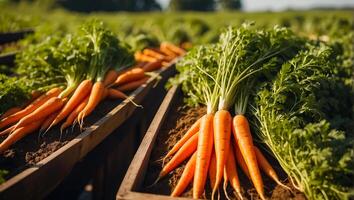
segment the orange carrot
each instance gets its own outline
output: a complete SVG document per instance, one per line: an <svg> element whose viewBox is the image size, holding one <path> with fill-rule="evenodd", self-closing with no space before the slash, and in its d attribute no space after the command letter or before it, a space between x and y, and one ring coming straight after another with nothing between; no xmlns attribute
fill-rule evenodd
<svg viewBox="0 0 354 200"><path fill-rule="evenodd" d="M108 97L114 99L126 99L129 97L126 95L122 92L116 89L108 89L107 94Z"/></svg>
<svg viewBox="0 0 354 200"><path fill-rule="evenodd" d="M263 170L265 174L271 178L279 185L290 190L290 188L282 183L281 183L277 174L273 168L261 152L256 146L254 146L254 150L256 154L257 160L258 163L261 169L262 170Z"/></svg>
<svg viewBox="0 0 354 200"><path fill-rule="evenodd" d="M15 130L16 126L17 125L12 125L14 126L11 126L4 130L0 132L0 136L6 135L11 133L11 132Z"/></svg>
<svg viewBox="0 0 354 200"><path fill-rule="evenodd" d="M86 106L89 99L89 96L86 96L84 100L84 101L81 102L69 115L66 120L61 126L60 131L61 129L61 132L66 128L73 124L73 123L79 114L85 107Z"/></svg>
<svg viewBox="0 0 354 200"><path fill-rule="evenodd" d="M84 118L90 114L96 107L100 102L105 91L105 88L102 82L100 81L96 81L98 82L95 82L92 88L91 92L89 96L89 100L87 104L83 110L80 113L78 117L78 121L80 122L81 120L81 125Z"/></svg>
<svg viewBox="0 0 354 200"><path fill-rule="evenodd" d="M125 83L134 81L139 80L145 77L145 73L143 69L141 68L134 68L118 76L117 78L112 85L114 86L123 84Z"/></svg>
<svg viewBox="0 0 354 200"><path fill-rule="evenodd" d="M176 53L172 51L164 45L162 43L160 46L160 51L162 52L171 58L175 58L178 57L178 53L177 55Z"/></svg>
<svg viewBox="0 0 354 200"><path fill-rule="evenodd" d="M214 130L214 142L216 158L217 165L216 166L216 181L212 192L212 196L214 196L223 177L224 170L226 161L228 157L229 148L230 144L231 128L231 124L232 118L230 114L227 110L220 110L215 113L214 118L213 124Z"/></svg>
<svg viewBox="0 0 354 200"><path fill-rule="evenodd" d="M41 96L42 94L43 93L37 90L33 90L31 93L31 99L32 101Z"/></svg>
<svg viewBox="0 0 354 200"><path fill-rule="evenodd" d="M181 148L171 159L168 163L164 166L159 175L159 179L163 177L167 174L173 170L179 165L186 159L194 153L197 148L198 137L197 133L196 135L192 136Z"/></svg>
<svg viewBox="0 0 354 200"><path fill-rule="evenodd" d="M251 179L250 176L247 166L243 158L238 146L236 145L238 144L234 144L233 146L234 148L235 158L237 161L237 162L241 168L242 170L249 179Z"/></svg>
<svg viewBox="0 0 354 200"><path fill-rule="evenodd" d="M237 142L238 146L245 161L248 169L249 170L251 179L261 199L265 199L264 193L263 182L260 171L258 165L253 143L252 136L250 130L249 124L247 118L243 115L239 115L234 116L233 122L234 136Z"/></svg>
<svg viewBox="0 0 354 200"><path fill-rule="evenodd" d="M241 191L241 187L237 172L236 161L232 148L231 144L229 144L231 149L229 152L228 157L224 170L224 190L226 195L227 195L226 190L227 179L230 183L230 184L236 192L237 195L242 199Z"/></svg>
<svg viewBox="0 0 354 200"><path fill-rule="evenodd" d="M165 42L164 41L161 45L166 47L168 49L174 52L174 53L180 55L178 56L183 56L186 52L185 50L171 43Z"/></svg>
<svg viewBox="0 0 354 200"><path fill-rule="evenodd" d="M48 100L48 101L38 108L33 112L27 115L20 120L16 125L16 127L21 127L27 124L29 124L36 121L46 117L59 110L63 107L67 99L62 99L58 97L52 97L52 98Z"/></svg>
<svg viewBox="0 0 354 200"><path fill-rule="evenodd" d="M208 173L209 171L209 175L210 185L211 189L213 189L215 185L216 181L216 160L215 149L214 151L213 149L211 158L210 163L209 169Z"/></svg>
<svg viewBox="0 0 354 200"><path fill-rule="evenodd" d="M92 81L88 79L83 81L82 81L76 89L75 91L63 108L50 125L48 129L49 129L53 126L54 126L64 119L74 110L77 105L79 105L90 92L92 87Z"/></svg>
<svg viewBox="0 0 354 200"><path fill-rule="evenodd" d="M192 136L197 134L199 130L200 126L201 118L197 120L186 133L172 148L167 154L164 158L164 160L171 156L179 150Z"/></svg>
<svg viewBox="0 0 354 200"><path fill-rule="evenodd" d="M195 173L193 185L193 198L197 199L198 198L200 197L204 190L204 188L207 177L210 161L212 151L213 147L213 119L214 115L212 114L208 114L204 115L200 125L200 130L198 134L198 139L197 156Z"/></svg>
<svg viewBox="0 0 354 200"><path fill-rule="evenodd" d="M28 134L34 131L39 128L42 123L44 119L44 118L41 119L33 122L33 123L25 125L26 126L20 127L19 127L10 134L0 145L0 153L2 153L8 149L8 148L19 140L26 136Z"/></svg>
<svg viewBox="0 0 354 200"><path fill-rule="evenodd" d="M143 50L143 54L157 59L162 59L166 56L152 49L147 49L149 48Z"/></svg>
<svg viewBox="0 0 354 200"><path fill-rule="evenodd" d="M47 130L47 129L52 123L55 119L59 113L59 111L58 111L56 112L55 112L49 115L44 121L41 126L39 131L40 133Z"/></svg>
<svg viewBox="0 0 354 200"><path fill-rule="evenodd" d="M11 108L6 111L1 115L0 120L1 120L9 116L18 112L22 110L22 108L18 107L13 107Z"/></svg>
<svg viewBox="0 0 354 200"><path fill-rule="evenodd" d="M33 102L25 108L18 112L5 118L0 121L0 129L1 129L15 123L21 119L22 118L31 113L38 108L48 101L50 98L58 96L60 94L61 90L60 88L54 88L50 90L47 93L39 97Z"/></svg>
<svg viewBox="0 0 354 200"><path fill-rule="evenodd" d="M149 79L149 77L144 77L146 78L143 78L139 80L127 83L118 87L117 89L122 92L134 90L146 83Z"/></svg>
<svg viewBox="0 0 354 200"><path fill-rule="evenodd" d="M103 83L105 87L106 86L107 86L111 84L116 80L118 76L118 72L116 70L112 69L110 70L106 73Z"/></svg>
<svg viewBox="0 0 354 200"><path fill-rule="evenodd" d="M196 157L196 153L194 153L186 165L180 179L177 184L172 193L171 196L174 197L180 196L191 182L193 178L195 170Z"/></svg>
<svg viewBox="0 0 354 200"><path fill-rule="evenodd" d="M162 60L156 60L158 61L148 63L141 68L146 72L149 72L157 70L162 67Z"/></svg>
<svg viewBox="0 0 354 200"><path fill-rule="evenodd" d="M138 51L139 52L137 52L134 54L135 60L142 62L153 62L157 60L158 59L145 55Z"/></svg>

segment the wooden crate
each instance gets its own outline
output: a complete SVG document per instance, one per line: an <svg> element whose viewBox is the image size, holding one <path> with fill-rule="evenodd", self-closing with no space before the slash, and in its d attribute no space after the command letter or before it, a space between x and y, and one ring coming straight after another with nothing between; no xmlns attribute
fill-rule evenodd
<svg viewBox="0 0 354 200"><path fill-rule="evenodd" d="M23 30L14 32L0 33L0 44L6 44L4 43L14 42L19 40L23 38L27 35L29 34L33 34L34 32L34 30L32 29L27 29Z"/></svg>
<svg viewBox="0 0 354 200"><path fill-rule="evenodd" d="M165 97L144 137L142 142L133 159L123 180L116 196L116 199L133 200L140 200L144 199L155 200L168 200L187 199L185 198L177 197L172 197L163 195L153 194L138 192L141 187L147 172L148 163L150 159L151 152L154 146L157 135L158 136L160 129L165 121L171 107L176 100L178 96L183 95L179 87L173 86L168 92Z"/></svg>
<svg viewBox="0 0 354 200"><path fill-rule="evenodd" d="M1 54L0 57L0 64L7 65L11 67L14 65L16 54L19 52L11 52L9 53Z"/></svg>
<svg viewBox="0 0 354 200"><path fill-rule="evenodd" d="M125 100L113 109L101 119L88 128L82 133L65 145L46 158L29 168L0 185L0 199L41 199L45 197L57 187L72 170L76 164L85 159L85 156L98 145L117 128L125 122L129 123L128 119L138 108L132 104L129 100ZM150 79L146 84L134 91L131 95L133 101L139 104L143 102L148 93L153 91L156 83L155 79ZM174 65L160 70L160 74L162 78L158 84L162 84L169 77L175 73ZM82 166L84 172L86 166Z"/></svg>

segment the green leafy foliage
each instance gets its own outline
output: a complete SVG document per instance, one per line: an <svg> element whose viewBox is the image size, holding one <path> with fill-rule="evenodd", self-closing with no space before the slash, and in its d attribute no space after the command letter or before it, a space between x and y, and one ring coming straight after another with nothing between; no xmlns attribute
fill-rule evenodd
<svg viewBox="0 0 354 200"><path fill-rule="evenodd" d="M308 45L306 50L301 52L289 61L283 64L275 79L259 89L255 100L256 107L254 114L258 120L258 136L270 149L282 167L309 199L346 199L350 193L349 189L354 186L351 180L354 174L354 145L352 135L333 128L350 122L343 119L341 103L348 108L353 107L353 102L349 103L345 100L336 97L330 98L330 94L324 94L324 90L329 88L333 91L348 92L347 88L343 88L339 80L331 75L336 67L333 61L333 51L329 46L322 45ZM341 125L334 124L333 120L342 121Z"/></svg>
<svg viewBox="0 0 354 200"><path fill-rule="evenodd" d="M133 52L134 51L140 51L148 47L158 47L160 43L159 41L154 35L145 33L138 33L140 34L130 36L125 39L127 39L127 43L131 46Z"/></svg>
<svg viewBox="0 0 354 200"><path fill-rule="evenodd" d="M30 98L29 92L29 88L28 88L23 80L24 79L19 79L14 77L12 78L2 74L0 74L0 114L4 112L10 108L21 105L22 104L27 100Z"/></svg>
<svg viewBox="0 0 354 200"><path fill-rule="evenodd" d="M202 104L207 105L209 110L213 110L216 105L212 96L212 94L215 84L215 80L212 78L215 77L217 72L217 56L218 46L210 44L210 45L197 46L190 50L187 54L182 60L178 62L176 67L179 72L177 76L170 80L170 84L174 85L178 84L182 84L182 89L185 95L189 97L185 99L187 104L196 106Z"/></svg>
<svg viewBox="0 0 354 200"><path fill-rule="evenodd" d="M15 63L16 61L16 73L23 77L27 80L26 84L31 88L44 91L50 88L57 86L61 86L65 85L65 78L62 72L58 67L59 63L55 56L56 48L60 43L62 38L58 36L52 35L54 36L49 36L43 41L39 43L28 46L25 50L16 55Z"/></svg>
<svg viewBox="0 0 354 200"><path fill-rule="evenodd" d="M97 81L101 81L104 77L109 68L114 68L118 69L122 67L133 63L134 59L131 52L124 43L120 42L116 35L104 26L103 22L100 22L96 20L88 22L82 26L82 37L85 38L86 46L88 52L90 56L89 61L89 70L88 74L89 78L93 79L97 78Z"/></svg>

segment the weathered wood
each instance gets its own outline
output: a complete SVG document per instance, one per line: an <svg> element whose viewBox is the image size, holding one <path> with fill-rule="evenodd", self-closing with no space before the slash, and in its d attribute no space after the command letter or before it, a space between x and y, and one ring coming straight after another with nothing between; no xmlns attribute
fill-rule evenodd
<svg viewBox="0 0 354 200"><path fill-rule="evenodd" d="M142 183L146 174L148 163L152 149L153 149L155 141L161 127L164 122L173 103L177 98L180 93L179 87L175 86L169 90L166 96L156 114L151 124L144 137L142 142L133 159L125 176L117 194L116 199L142 199L146 198L159 199L165 197L170 200L171 198L165 196L148 194L143 193L133 192L138 190Z"/></svg>
<svg viewBox="0 0 354 200"><path fill-rule="evenodd" d="M16 55L19 52L10 52L12 53L1 54L0 57L0 64L11 66L15 65L14 64L15 59Z"/></svg>
<svg viewBox="0 0 354 200"><path fill-rule="evenodd" d="M0 187L0 199L41 199L49 194L70 172L77 162L84 158L88 153L118 127L129 118L137 107L132 104L129 100L125 100L106 115L67 144L62 147L49 156L38 163L34 166L27 169L4 183ZM140 104L156 82L151 78L146 84L134 91L131 95L133 101ZM160 71L160 75L165 79L174 73L174 67L171 66Z"/></svg>

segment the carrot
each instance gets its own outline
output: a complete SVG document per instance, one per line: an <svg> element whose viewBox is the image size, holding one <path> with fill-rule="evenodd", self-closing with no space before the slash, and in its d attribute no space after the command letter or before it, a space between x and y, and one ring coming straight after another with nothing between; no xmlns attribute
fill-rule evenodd
<svg viewBox="0 0 354 200"><path fill-rule="evenodd" d="M100 100L100 102L106 99L108 95L108 88L104 88L104 90L102 96Z"/></svg>
<svg viewBox="0 0 354 200"><path fill-rule="evenodd" d="M204 115L200 125L200 130L198 134L198 139L197 156L195 173L193 185L193 198L197 199L198 198L200 197L204 190L204 188L208 172L213 145L213 119L214 115L212 114L208 114Z"/></svg>
<svg viewBox="0 0 354 200"><path fill-rule="evenodd" d="M196 157L196 153L194 153L186 165L181 176L181 177L176 186L171 194L172 197L175 197L180 196L191 182L193 178L195 170Z"/></svg>
<svg viewBox="0 0 354 200"><path fill-rule="evenodd" d="M191 155L194 153L197 148L198 143L198 136L197 134L193 136L181 147L181 148L171 159L163 168L160 173L158 179L160 179L173 170L179 165L186 159Z"/></svg>
<svg viewBox="0 0 354 200"><path fill-rule="evenodd" d="M39 128L42 123L44 119L44 118L41 119L33 122L33 123L25 125L26 126L20 127L18 128L11 133L0 145L0 153L2 153L8 149L8 148L19 140L26 136L28 134L34 131Z"/></svg>
<svg viewBox="0 0 354 200"><path fill-rule="evenodd" d="M53 97L50 99L45 103L33 112L27 115L20 120L16 125L16 127L21 127L25 125L46 117L59 110L63 107L66 101L66 97L65 99L62 99L58 97Z"/></svg>
<svg viewBox="0 0 354 200"><path fill-rule="evenodd" d="M156 60L158 61L148 63L141 68L146 72L154 71L157 70L162 67L162 60Z"/></svg>
<svg viewBox="0 0 354 200"><path fill-rule="evenodd" d="M9 116L18 112L22 110L22 108L20 107L13 107L11 108L6 111L1 115L0 120L1 120Z"/></svg>
<svg viewBox="0 0 354 200"><path fill-rule="evenodd" d="M42 132L47 130L47 129L52 123L55 119L59 113L59 111L55 112L50 115L45 119L40 128L39 132L42 133Z"/></svg>
<svg viewBox="0 0 354 200"><path fill-rule="evenodd" d="M143 50L143 54L157 59L164 59L165 55L162 54L152 49L147 49L149 48Z"/></svg>
<svg viewBox="0 0 354 200"><path fill-rule="evenodd" d="M238 114L240 115L236 115L233 119L233 127L234 131L233 132L239 148L242 155L246 163L248 170L249 170L251 179L254 185L256 190L260 196L261 199L265 199L264 194L263 182L262 179L260 171L258 165L253 143L252 136L250 130L249 124L247 118L243 115Z"/></svg>
<svg viewBox="0 0 354 200"><path fill-rule="evenodd" d="M37 90L33 90L31 93L31 100L34 100L42 95L42 92L41 92Z"/></svg>
<svg viewBox="0 0 354 200"><path fill-rule="evenodd" d="M64 107L56 117L53 122L52 122L48 128L48 130L52 127L59 123L61 121L66 117L74 110L76 106L82 102L85 97L89 94L92 87L92 81L88 79L83 81L82 81L76 89L75 91L69 100L65 105Z"/></svg>
<svg viewBox="0 0 354 200"><path fill-rule="evenodd" d="M164 158L163 160L164 160L176 153L193 135L196 135L199 130L200 126L201 118L197 120L186 133L172 148L167 154Z"/></svg>
<svg viewBox="0 0 354 200"><path fill-rule="evenodd" d="M227 181L229 181L231 186L235 190L237 195L242 199L241 191L241 187L237 172L236 160L234 154L232 150L231 151L229 151L228 157L224 170L224 190L226 195L227 195L226 191L226 187ZM232 149L231 142L229 145L231 149Z"/></svg>
<svg viewBox="0 0 354 200"><path fill-rule="evenodd" d="M185 50L171 43L165 42L164 41L161 45L165 46L166 48L172 51L180 56L183 56L186 52Z"/></svg>
<svg viewBox="0 0 354 200"><path fill-rule="evenodd" d="M122 92L116 89L108 89L107 94L108 97L114 99L125 99L129 97Z"/></svg>
<svg viewBox="0 0 354 200"><path fill-rule="evenodd" d="M179 54L177 54L169 49L164 45L161 44L160 47L160 51L167 55L168 56L170 57L168 58L173 58L173 59L179 56L177 55Z"/></svg>
<svg viewBox="0 0 354 200"><path fill-rule="evenodd" d="M86 106L89 99L89 96L86 96L84 100L84 101L81 102L69 115L66 120L61 126L60 131L61 129L61 132L66 128L73 124L73 123L79 114L85 107Z"/></svg>
<svg viewBox="0 0 354 200"><path fill-rule="evenodd" d="M98 82L95 82L92 88L87 105L85 107L80 113L78 117L78 121L82 123L83 119L90 114L99 103L102 99L102 97L105 91L105 88L102 82L100 81L96 81Z"/></svg>
<svg viewBox="0 0 354 200"><path fill-rule="evenodd" d="M118 90L123 92L128 91L130 91L136 89L146 83L149 79L149 77L145 77L145 78L135 81L124 84L117 88Z"/></svg>
<svg viewBox="0 0 354 200"><path fill-rule="evenodd" d="M262 171L264 171L265 174L271 178L279 185L290 190L290 188L282 183L281 183L277 174L270 164L261 152L256 146L254 146L254 150L256 154L257 160L258 163Z"/></svg>
<svg viewBox="0 0 354 200"><path fill-rule="evenodd" d="M111 84L116 80L118 76L118 72L116 70L112 69L110 70L106 73L103 83L105 87L106 86L107 86Z"/></svg>
<svg viewBox="0 0 354 200"><path fill-rule="evenodd" d="M0 120L1 120L20 111L23 109L20 107L13 107L11 108L6 111L0 116ZM24 105L26 106L28 105L38 98L41 94L41 92L37 91L32 91L31 94L31 99L27 101Z"/></svg>
<svg viewBox="0 0 354 200"><path fill-rule="evenodd" d="M39 97L33 102L25 108L18 112L5 118L0 121L0 129L15 123L41 106L49 100L50 98L58 96L60 94L61 90L60 88L54 88L50 90L45 94Z"/></svg>
<svg viewBox="0 0 354 200"><path fill-rule="evenodd" d="M228 157L229 148L230 144L231 128L231 124L232 118L230 114L227 110L220 110L215 113L214 118L213 124L214 130L214 142L216 158L216 181L212 192L212 196L214 196L214 194L217 190L220 183L223 177L224 170L226 161Z"/></svg>
<svg viewBox="0 0 354 200"><path fill-rule="evenodd" d="M16 126L14 125L10 127L9 127L6 129L0 132L0 136L2 136L8 134L9 134L13 131L14 131Z"/></svg>
<svg viewBox="0 0 354 200"><path fill-rule="evenodd" d="M162 68L170 66L172 64L169 62L162 61L164 62L161 63L162 67Z"/></svg>
<svg viewBox="0 0 354 200"><path fill-rule="evenodd" d="M234 149L235 157L242 170L249 179L251 179L250 176L247 166L245 162L239 149L239 148L236 143L233 145Z"/></svg>
<svg viewBox="0 0 354 200"><path fill-rule="evenodd" d="M157 60L156 58L142 54L139 50L137 53L136 51L134 55L135 59L136 60L142 62L153 62Z"/></svg>
<svg viewBox="0 0 354 200"><path fill-rule="evenodd" d="M209 177L211 189L213 189L215 185L216 179L216 159L215 150L213 150L210 162L209 171L208 170L209 174Z"/></svg>
<svg viewBox="0 0 354 200"><path fill-rule="evenodd" d="M113 86L120 85L125 83L134 81L139 80L145 77L145 74L143 69L141 68L134 68L118 76L117 78L112 85Z"/></svg>

